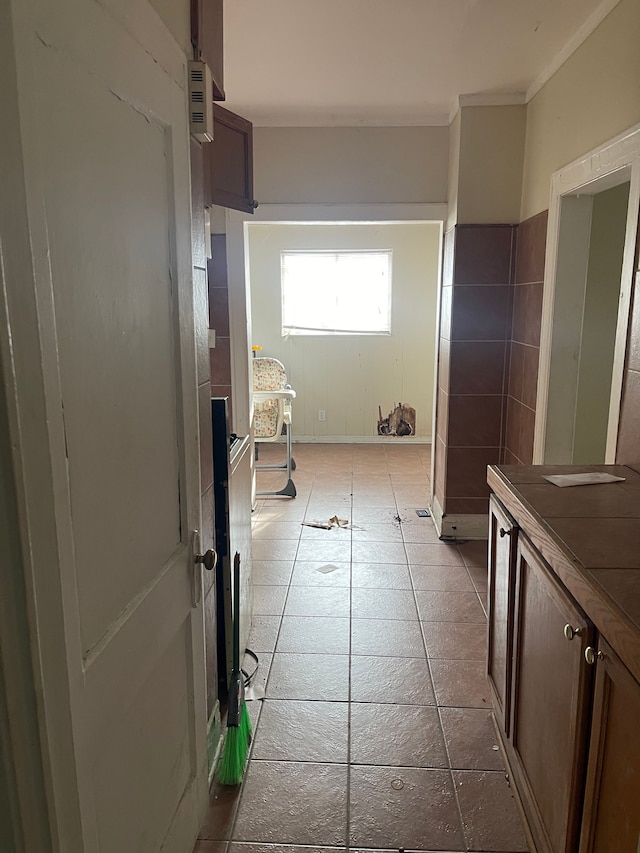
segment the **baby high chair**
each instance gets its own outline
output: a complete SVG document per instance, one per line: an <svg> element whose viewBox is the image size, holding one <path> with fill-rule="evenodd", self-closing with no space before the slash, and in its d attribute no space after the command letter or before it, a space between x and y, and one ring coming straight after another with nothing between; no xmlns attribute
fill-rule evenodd
<svg viewBox="0 0 640 853"><path fill-rule="evenodd" d="M255 495L268 496L282 496L294 498L297 494L295 486L291 478L291 473L295 468L295 462L292 457L291 445L292 401L296 396L296 392L288 385L284 367L278 359L267 357L254 357L252 361L253 377L254 423L254 436L256 443L279 441L284 424L286 427L286 462L278 464L255 464L255 469L287 469L287 482L283 489L272 491L257 491ZM258 458L256 444L256 459Z"/></svg>

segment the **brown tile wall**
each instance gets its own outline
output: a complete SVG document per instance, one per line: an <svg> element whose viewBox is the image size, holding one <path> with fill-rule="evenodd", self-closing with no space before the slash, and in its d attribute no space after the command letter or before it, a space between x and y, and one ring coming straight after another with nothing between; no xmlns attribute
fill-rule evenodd
<svg viewBox="0 0 640 853"><path fill-rule="evenodd" d="M212 258L207 261L209 304L209 328L214 329L216 333L215 348L210 350L211 397L229 397L229 413L231 417L232 392L231 387L231 364L227 265L226 248L226 234L216 234L211 236L212 246Z"/></svg>
<svg viewBox="0 0 640 853"><path fill-rule="evenodd" d="M516 226L494 225L459 225L445 234L444 246L436 427L435 492L445 513L481 514L487 512L489 491L486 483L486 466L501 461L503 442L505 368L507 364L512 315L512 295Z"/></svg>
<svg viewBox="0 0 640 853"><path fill-rule="evenodd" d="M546 246L547 210L519 224L515 260L515 284L513 291L512 331L509 349L506 389L505 422L503 459L506 464L532 464L539 354L545 253Z"/></svg>
<svg viewBox="0 0 640 853"><path fill-rule="evenodd" d="M617 462L638 468L640 464L640 272L636 272L633 299L631 319L627 352L627 360L623 388L616 458Z"/></svg>
<svg viewBox="0 0 640 853"><path fill-rule="evenodd" d="M539 356L545 254L548 211L544 211L516 226L456 226L444 235L442 288L435 449L435 493L445 513L483 514L487 509L486 464L502 461L507 464L530 464L532 460ZM640 263L637 265L622 401L616 462L640 467Z"/></svg>

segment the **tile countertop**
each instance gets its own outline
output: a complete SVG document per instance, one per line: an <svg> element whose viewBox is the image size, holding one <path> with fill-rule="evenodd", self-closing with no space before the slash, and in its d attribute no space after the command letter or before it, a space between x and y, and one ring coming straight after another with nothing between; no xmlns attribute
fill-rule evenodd
<svg viewBox="0 0 640 853"><path fill-rule="evenodd" d="M587 615L633 673L640 682L640 472L631 467L615 465L573 466L527 466L501 465L488 467L489 485ZM544 479L546 474L604 472L625 478L623 482L560 488Z"/></svg>

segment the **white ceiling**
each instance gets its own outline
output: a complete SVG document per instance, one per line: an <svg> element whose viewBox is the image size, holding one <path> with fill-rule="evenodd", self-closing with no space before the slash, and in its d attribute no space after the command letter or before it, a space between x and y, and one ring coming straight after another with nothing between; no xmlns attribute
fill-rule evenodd
<svg viewBox="0 0 640 853"><path fill-rule="evenodd" d="M224 0L226 106L260 125L407 125L447 124L461 95L480 96L481 102L519 102L530 96L613 7L618 0Z"/></svg>

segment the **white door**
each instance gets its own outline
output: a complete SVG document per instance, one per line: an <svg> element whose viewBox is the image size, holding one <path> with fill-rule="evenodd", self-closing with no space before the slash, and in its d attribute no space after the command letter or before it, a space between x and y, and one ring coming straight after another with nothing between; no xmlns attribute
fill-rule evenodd
<svg viewBox="0 0 640 853"><path fill-rule="evenodd" d="M13 44L0 62L3 120L3 213L0 220L2 286L7 312L0 336L4 374L11 400L12 437L32 623L44 759L54 850L109 853L185 853L191 849L208 796L202 612L190 549L199 514L198 434L190 240L189 161L185 57L148 3L137 0L11 0Z"/></svg>

